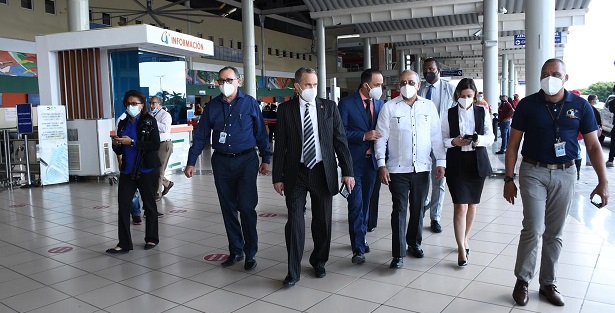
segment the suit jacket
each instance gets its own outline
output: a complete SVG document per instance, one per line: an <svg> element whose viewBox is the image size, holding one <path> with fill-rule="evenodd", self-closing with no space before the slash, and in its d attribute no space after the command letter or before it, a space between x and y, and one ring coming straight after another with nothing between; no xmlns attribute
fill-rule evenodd
<svg viewBox="0 0 615 313"><path fill-rule="evenodd" d="M439 116L443 116L443 113L456 104L453 99L455 88L452 84L440 78L440 88L439 92L440 98L440 104L434 103L439 111ZM418 95L425 98L427 93L428 87L428 82L423 81L419 90Z"/></svg>
<svg viewBox="0 0 615 313"><path fill-rule="evenodd" d="M284 190L292 190L296 183L302 152L302 132L303 126L300 115L300 107L299 98L297 97L283 103L278 107L277 118L276 143L273 158L273 166L272 173L273 183L284 182ZM336 105L333 101L317 98L316 104L320 145L328 190L331 195L337 194L339 189L337 171L336 155L339 160L342 176L354 176L350 154L341 119Z"/></svg>
<svg viewBox="0 0 615 313"><path fill-rule="evenodd" d="M377 170L377 163L374 151L374 141L364 141L363 138L365 132L376 129L376 124L380 110L385 103L381 100L374 99L374 104L373 121L370 128L364 103L358 90L357 92L340 100L338 107L342 122L344 126L350 152L353 162L353 167L355 176L362 176L363 172L363 166L366 153L370 147L372 150L372 156L373 170Z"/></svg>
<svg viewBox="0 0 615 313"><path fill-rule="evenodd" d="M136 131L138 138L133 138L135 141L135 147L138 151L143 153L140 166L143 168L158 168L162 165L158 156L158 152L160 145L160 137L156 119L148 113L142 113L138 122ZM127 115L125 118L120 120L117 127L117 135L120 136L126 135L123 133L128 121L131 117ZM112 148L117 155L123 155L126 147L123 145L113 145ZM128 161L129 162L136 162L136 160L128 160L124 159L121 166L120 171L123 171ZM143 131L147 128L150 131Z"/></svg>

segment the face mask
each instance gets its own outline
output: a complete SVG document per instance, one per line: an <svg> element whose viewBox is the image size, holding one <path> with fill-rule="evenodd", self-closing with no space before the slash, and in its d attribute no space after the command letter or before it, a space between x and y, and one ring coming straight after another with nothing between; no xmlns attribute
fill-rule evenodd
<svg viewBox="0 0 615 313"><path fill-rule="evenodd" d="M225 97L229 97L234 93L235 89L235 87L231 84L225 82L224 84L219 87L221 92L223 93Z"/></svg>
<svg viewBox="0 0 615 313"><path fill-rule="evenodd" d="M137 116L140 112L140 110L138 106L135 106L129 105L127 111L129 115L133 117Z"/></svg>
<svg viewBox="0 0 615 313"><path fill-rule="evenodd" d="M434 83L436 79L436 73L432 72L424 72L423 75L426 81L430 83Z"/></svg>
<svg viewBox="0 0 615 313"><path fill-rule="evenodd" d="M408 99L412 98L416 93L416 91L417 91L415 86L407 85L405 85L401 87L400 92L402 96Z"/></svg>
<svg viewBox="0 0 615 313"><path fill-rule="evenodd" d="M477 99L478 102L482 102L483 101L483 97L482 96L478 96Z"/></svg>
<svg viewBox="0 0 615 313"><path fill-rule="evenodd" d="M314 88L310 88L308 89L302 89L301 96L305 101L310 103L314 103L316 96L316 89Z"/></svg>
<svg viewBox="0 0 615 313"><path fill-rule="evenodd" d="M151 111L152 114L156 114L159 110L159 108L156 108Z"/></svg>
<svg viewBox="0 0 615 313"><path fill-rule="evenodd" d="M545 93L546 94L551 96L557 94L563 87L563 80L560 79L555 77L549 76L541 80L541 88Z"/></svg>
<svg viewBox="0 0 615 313"><path fill-rule="evenodd" d="M459 98L458 100L459 104L465 108L468 108L473 103L473 99L471 98Z"/></svg>
<svg viewBox="0 0 615 313"><path fill-rule="evenodd" d="M380 99L382 95L383 91L382 92L382 87L374 87L369 90L369 96L373 99ZM369 84L368 87L369 89Z"/></svg>

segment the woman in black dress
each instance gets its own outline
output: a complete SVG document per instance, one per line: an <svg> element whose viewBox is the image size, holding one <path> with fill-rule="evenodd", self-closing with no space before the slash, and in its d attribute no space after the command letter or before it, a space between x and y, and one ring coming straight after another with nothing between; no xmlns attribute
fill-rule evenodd
<svg viewBox="0 0 615 313"><path fill-rule="evenodd" d="M492 171L487 152L487 148L493 144L494 140L490 116L484 107L475 105L476 101L477 89L474 82L471 78L465 78L460 81L455 90L454 99L456 105L449 109L442 117L442 137L447 150L446 165L446 180L454 205L454 231L458 249L458 266L465 266L470 252L468 238L475 215L477 206L480 201L485 179Z"/></svg>
<svg viewBox="0 0 615 313"><path fill-rule="evenodd" d="M145 246L146 250L154 248L159 243L157 208L155 198L159 174L160 162L157 152L160 145L160 138L156 120L153 116L148 113L145 96L141 92L134 90L129 90L124 96L124 104L127 109L127 116L118 123L117 135L113 140L113 149L116 154L121 156L120 173L118 187L118 246L106 250L107 253L114 254L126 253L133 249L130 231L130 214L133 196L138 188L143 202L143 208L146 215Z"/></svg>

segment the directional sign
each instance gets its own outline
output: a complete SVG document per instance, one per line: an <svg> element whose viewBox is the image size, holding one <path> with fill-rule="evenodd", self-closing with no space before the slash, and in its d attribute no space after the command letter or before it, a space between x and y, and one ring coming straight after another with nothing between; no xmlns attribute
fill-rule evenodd
<svg viewBox="0 0 615 313"><path fill-rule="evenodd" d="M441 72L441 76L447 77L452 76L463 76L463 70L458 68L456 69L443 69Z"/></svg>
<svg viewBox="0 0 615 313"><path fill-rule="evenodd" d="M526 40L525 34L520 34L518 35L514 35L514 45L516 46L520 46L525 45L525 38ZM561 44L562 39L561 32L555 32L554 37L554 43L557 44Z"/></svg>

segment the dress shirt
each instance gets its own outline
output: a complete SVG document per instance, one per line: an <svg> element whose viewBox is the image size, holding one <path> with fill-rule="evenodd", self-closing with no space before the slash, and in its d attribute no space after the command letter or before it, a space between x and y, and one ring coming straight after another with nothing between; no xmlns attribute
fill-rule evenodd
<svg viewBox="0 0 615 313"><path fill-rule="evenodd" d="M222 153L239 153L257 146L263 163L270 163L271 155L268 136L258 102L252 97L238 90L237 97L229 103L223 100L222 96L220 95L212 99L210 103L205 107L199 122L193 132L193 143L189 151L187 165L195 165L197 159L206 145L210 142L210 136L213 149ZM224 144L219 142L221 132L228 133Z"/></svg>
<svg viewBox="0 0 615 313"><path fill-rule="evenodd" d="M442 139L440 119L435 106L430 100L417 96L415 103L411 106L404 101L401 95L384 104L380 111L376 129L383 135L375 143L375 150L378 166L386 166L391 173L427 172L431 170L431 155L432 149L436 159L436 165L445 167L446 163L446 155ZM388 161L384 161L388 147Z"/></svg>
<svg viewBox="0 0 615 313"><path fill-rule="evenodd" d="M429 85L433 85L431 96L431 100L435 105L436 108L438 112L441 112L441 102L440 104L441 98L441 90L442 86L441 79L439 79L433 84L429 84L428 82L424 82L427 84L427 88L429 88Z"/></svg>
<svg viewBox="0 0 615 313"><path fill-rule="evenodd" d="M139 151L135 148L138 140L137 127L141 117L140 113L133 122L131 117L126 117L127 121L123 129L118 130L117 137L129 136L134 142L134 144L128 145L122 145L123 149L122 162L124 162L124 170L120 173L126 174L130 174L133 172L134 166L138 157ZM140 170L141 173L146 173L151 172L154 168L143 168L143 166Z"/></svg>
<svg viewBox="0 0 615 313"><path fill-rule="evenodd" d="M308 111L311 119L315 143L316 163L321 162L322 160L322 155L319 137L318 124L316 105L315 103L310 103ZM302 134L303 139L303 123L305 115L305 106L307 102L300 97L299 96L300 110L300 118L302 125L301 124ZM302 152L300 162L302 163L304 162L303 158L303 154Z"/></svg>
<svg viewBox="0 0 615 313"><path fill-rule="evenodd" d="M163 142L171 139L171 132L172 118L170 114L165 109L160 108L157 113L153 115L157 122L160 136L160 141Z"/></svg>
<svg viewBox="0 0 615 313"><path fill-rule="evenodd" d="M471 105L468 109L464 109L461 105L458 105L459 119L459 127L461 136L474 134L475 128L474 110L487 110L481 106ZM484 127L484 135L478 135L478 142L476 146L488 147L492 145L494 141L494 136L492 128L492 122L487 111L485 112ZM448 111L445 111L442 117L442 132L443 142L446 148L450 148L454 147L452 143L453 138L450 137L450 127L448 119ZM461 148L462 151L473 151L472 144L463 146Z"/></svg>

